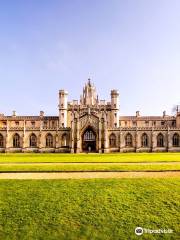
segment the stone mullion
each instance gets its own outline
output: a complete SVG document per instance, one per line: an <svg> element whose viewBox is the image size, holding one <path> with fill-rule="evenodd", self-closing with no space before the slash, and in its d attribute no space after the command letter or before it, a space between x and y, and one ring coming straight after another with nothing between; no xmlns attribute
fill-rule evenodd
<svg viewBox="0 0 180 240"><path fill-rule="evenodd" d="M152 152L154 152L156 147L156 140L155 137L156 139L156 135L153 128L152 130Z"/></svg>
<svg viewBox="0 0 180 240"><path fill-rule="evenodd" d="M7 119L7 127L6 131L7 129L6 134L6 138L5 147L5 151L7 151L10 146L9 145L10 141L9 143L9 123Z"/></svg>
<svg viewBox="0 0 180 240"><path fill-rule="evenodd" d="M137 146L138 148L137 144L138 146L137 139L137 128L136 126L135 135L135 153L137 150Z"/></svg>
<svg viewBox="0 0 180 240"><path fill-rule="evenodd" d="M119 152L121 152L121 126L119 129Z"/></svg>
<svg viewBox="0 0 180 240"><path fill-rule="evenodd" d="M107 126L107 122L105 118L104 121L104 152L109 152L109 150L108 147L109 149L108 142L108 135Z"/></svg>
<svg viewBox="0 0 180 240"><path fill-rule="evenodd" d="M43 123L41 119L40 122L40 131L38 139L38 146L40 150L42 148L42 144L41 140L43 125L42 127Z"/></svg>
<svg viewBox="0 0 180 240"><path fill-rule="evenodd" d="M77 119L77 153L81 152L80 151L80 147L81 149L80 144L80 129L79 116Z"/></svg>
<svg viewBox="0 0 180 240"><path fill-rule="evenodd" d="M72 119L71 124L71 153L74 153L74 119Z"/></svg>
<svg viewBox="0 0 180 240"><path fill-rule="evenodd" d="M26 132L26 121L24 120L23 132L22 145L22 149L24 150L26 146L25 142Z"/></svg>
<svg viewBox="0 0 180 240"><path fill-rule="evenodd" d="M169 125L167 128L166 141L166 149L168 153L169 150Z"/></svg>
<svg viewBox="0 0 180 240"><path fill-rule="evenodd" d="M101 119L99 119L99 153L103 152L102 151L101 141L102 139L102 126Z"/></svg>

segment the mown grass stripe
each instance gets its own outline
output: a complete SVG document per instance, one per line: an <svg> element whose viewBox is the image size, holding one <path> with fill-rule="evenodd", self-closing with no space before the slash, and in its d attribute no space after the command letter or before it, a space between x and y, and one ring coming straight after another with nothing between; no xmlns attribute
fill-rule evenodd
<svg viewBox="0 0 180 240"><path fill-rule="evenodd" d="M135 162L125 162L127 161L122 162L116 161L118 162L102 162L104 161L100 162L93 162L95 161L91 162L90 161L88 162L51 162L53 161L49 162L1 162L0 160L0 165L3 164L1 165L12 164L39 164L43 163L41 164L68 164L66 165L71 164L101 164L99 163L106 164L119 164L123 163L132 164L142 164L146 163L155 164L157 163L162 164L160 163L168 164L172 163L173 164L180 164L180 161L152 161L154 162L149 161L137 162L139 161Z"/></svg>
<svg viewBox="0 0 180 240"><path fill-rule="evenodd" d="M109 173L118 172L180 172L180 170L76 170L78 171L70 170L44 170L46 171L42 170L43 171L36 170L38 171L34 170L21 170L23 171L19 170L15 171L14 170L10 171L4 170L6 171L0 171L0 173L79 173L84 172L82 173L89 172L97 172L95 173L102 172L111 172Z"/></svg>

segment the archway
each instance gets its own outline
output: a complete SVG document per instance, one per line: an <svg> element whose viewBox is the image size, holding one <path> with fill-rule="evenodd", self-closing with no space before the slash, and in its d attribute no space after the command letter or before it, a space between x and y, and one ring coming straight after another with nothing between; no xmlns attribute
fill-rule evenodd
<svg viewBox="0 0 180 240"><path fill-rule="evenodd" d="M88 127L84 132L82 135L82 151L85 152L96 152L96 134L92 128L90 127Z"/></svg>

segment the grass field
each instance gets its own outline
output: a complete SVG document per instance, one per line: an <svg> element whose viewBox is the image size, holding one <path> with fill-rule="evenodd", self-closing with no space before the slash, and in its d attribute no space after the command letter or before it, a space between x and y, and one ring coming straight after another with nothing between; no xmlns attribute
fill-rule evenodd
<svg viewBox="0 0 180 240"><path fill-rule="evenodd" d="M85 179L73 180L0 180L0 240L90 240L163 239L179 239L180 230L180 178L167 178L155 179L151 178L131 179L97 179L85 180ZM98 171L149 171L180 170L180 153L137 154L133 153L131 154L50 154L0 154L0 172L9 171ZM173 229L173 234L144 234L141 236L136 236L134 232L136 226L151 229Z"/></svg>
<svg viewBox="0 0 180 240"><path fill-rule="evenodd" d="M25 181L11 180L6 180L0 181L0 187L1 195L0 202L1 232L0 239L33 239L42 239L83 240L87 239L92 240L120 239L124 240L129 239L178 239L180 216L179 210L180 206L180 181L177 179L164 179L160 180L138 179L136 181L128 179L118 180L119 179L105 180L97 180L38 180ZM155 236L148 234L144 234L143 237L137 237L134 233L134 229L138 226L151 229L168 228L173 230L173 234L160 234Z"/></svg>
<svg viewBox="0 0 180 240"><path fill-rule="evenodd" d="M18 154L11 154L7 153L9 154L0 154L0 162L157 162L176 161L180 161L180 153L124 153L118 154L120 153L110 154L40 154L36 153L32 154L26 154L22 153Z"/></svg>
<svg viewBox="0 0 180 240"><path fill-rule="evenodd" d="M133 164L116 164L118 163L112 164L103 164L105 163L97 164L98 163L90 164L61 164L57 165L57 163L53 163L55 164L12 164L14 165L8 164L0 164L0 172L16 172L14 171L23 172L68 172L77 171L75 172L82 171L171 171L175 171L179 170L180 172L180 163L174 164L167 164L163 163L157 164L137 164L131 163Z"/></svg>
<svg viewBox="0 0 180 240"><path fill-rule="evenodd" d="M48 172L55 171L115 171L153 171L176 170L180 170L180 153L155 153L149 154L141 153L137 154L133 153L127 154L0 154L0 172L23 171L44 171Z"/></svg>

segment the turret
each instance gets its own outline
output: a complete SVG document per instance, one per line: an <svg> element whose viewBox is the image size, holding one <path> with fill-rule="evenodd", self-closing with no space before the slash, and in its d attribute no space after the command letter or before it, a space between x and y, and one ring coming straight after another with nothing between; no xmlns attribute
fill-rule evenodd
<svg viewBox="0 0 180 240"><path fill-rule="evenodd" d="M60 90L59 93L59 127L67 127L67 110L68 104L67 102L68 92L63 90Z"/></svg>
<svg viewBox="0 0 180 240"><path fill-rule="evenodd" d="M180 111L179 106L177 106L176 113L176 127L180 128Z"/></svg>
<svg viewBox="0 0 180 240"><path fill-rule="evenodd" d="M119 127L119 92L116 90L111 90L111 111L112 109L111 114L111 126L114 127Z"/></svg>

